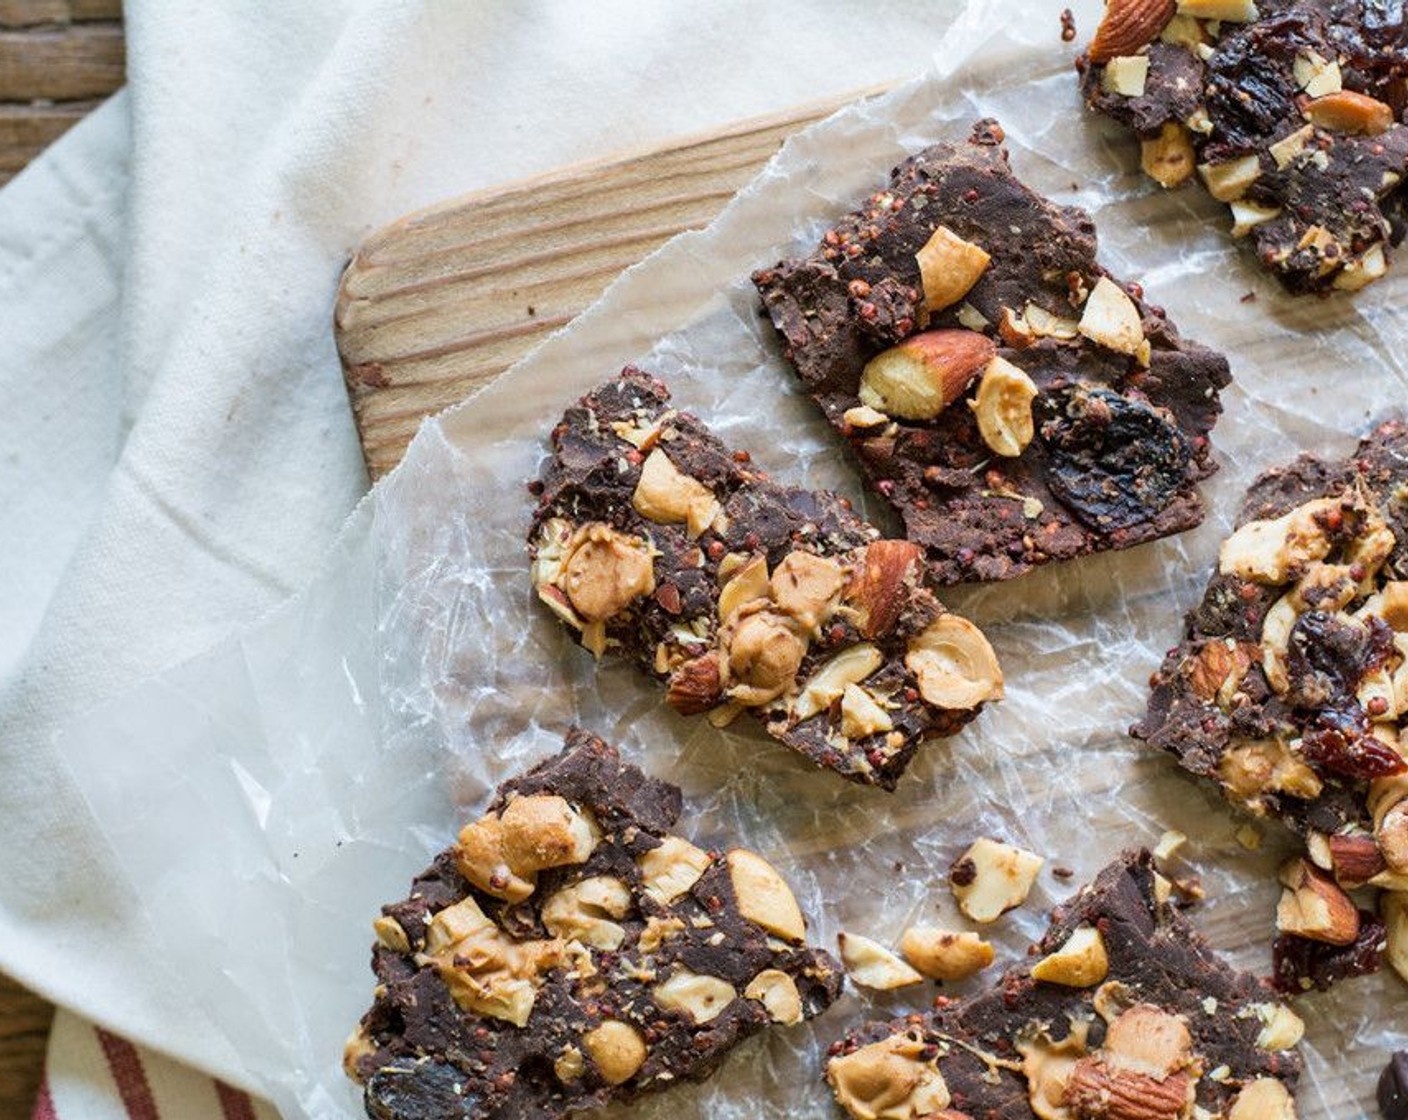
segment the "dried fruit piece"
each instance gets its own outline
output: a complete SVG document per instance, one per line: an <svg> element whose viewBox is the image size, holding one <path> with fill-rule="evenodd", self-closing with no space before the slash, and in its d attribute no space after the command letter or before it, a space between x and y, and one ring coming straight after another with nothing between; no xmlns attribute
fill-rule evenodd
<svg viewBox="0 0 1408 1120"><path fill-rule="evenodd" d="M1077 385L1065 390L1044 392L1039 399L1041 418L1039 433L1048 457L1048 486L1083 522L1104 532L1127 528L1152 519L1169 506L1185 487L1191 453L1179 429L1152 409L1104 388Z"/></svg>
<svg viewBox="0 0 1408 1120"><path fill-rule="evenodd" d="M961 238L945 226L939 225L926 243L915 256L920 269L925 306L929 312L940 311L962 300L981 277L988 267L991 259L988 253L979 246Z"/></svg>
<svg viewBox="0 0 1408 1120"><path fill-rule="evenodd" d="M995 352L996 344L986 335L963 329L941 329L917 334L871 359L862 371L857 395L861 402L890 416L910 420L931 420L961 397Z"/></svg>
<svg viewBox="0 0 1408 1120"><path fill-rule="evenodd" d="M1090 987L1104 982L1109 972L1109 960L1103 938L1097 928L1087 926L1076 929L1060 948L1044 957L1033 965L1030 975L1037 980L1072 987Z"/></svg>
<svg viewBox="0 0 1408 1120"><path fill-rule="evenodd" d="M1299 994L1315 989L1324 991L1343 979L1375 972L1382 966L1386 937L1385 926L1374 915L1359 911L1359 936L1351 945L1339 946L1293 934L1281 934L1273 943L1273 985L1277 991L1289 994Z"/></svg>
<svg viewBox="0 0 1408 1120"><path fill-rule="evenodd" d="M984 368L977 392L970 405L975 414L980 435L987 446L997 454L1007 457L1020 456L1034 437L1032 402L1039 391L1025 371L996 354Z"/></svg>
<svg viewBox="0 0 1408 1120"><path fill-rule="evenodd" d="M900 944L901 952L910 965L926 976L941 981L961 981L969 978L990 965L994 959L994 951L991 944L972 932L957 932L928 927L911 927L903 933Z"/></svg>
<svg viewBox="0 0 1408 1120"><path fill-rule="evenodd" d="M930 704L949 709L970 709L990 699L1001 699L1003 695L1003 674L990 644L974 624L956 615L944 614L910 640L905 665L916 677L920 693Z"/></svg>
<svg viewBox="0 0 1408 1120"><path fill-rule="evenodd" d="M1023 904L1044 862L1043 858L1025 850L987 838L979 838L950 869L950 886L961 911L970 919L982 923L994 922L1002 913Z"/></svg>
<svg viewBox="0 0 1408 1120"><path fill-rule="evenodd" d="M843 931L838 936L840 957L851 980L862 987L888 991L922 982L924 976L872 939Z"/></svg>
<svg viewBox="0 0 1408 1120"><path fill-rule="evenodd" d="M1156 39L1175 14L1175 0L1109 0L1104 15L1087 52L1090 62L1101 63L1120 56L1130 56Z"/></svg>

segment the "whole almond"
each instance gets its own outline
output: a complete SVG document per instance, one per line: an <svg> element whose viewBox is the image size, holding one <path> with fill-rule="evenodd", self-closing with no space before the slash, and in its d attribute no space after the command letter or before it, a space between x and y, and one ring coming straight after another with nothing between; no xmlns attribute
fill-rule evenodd
<svg viewBox="0 0 1408 1120"><path fill-rule="evenodd" d="M1115 57L1132 55L1156 39L1172 19L1176 11L1176 0L1109 0L1105 13L1087 52L1090 62L1103 63Z"/></svg>
<svg viewBox="0 0 1408 1120"><path fill-rule="evenodd" d="M1366 833L1333 835L1328 837L1327 844L1333 872L1338 883L1349 888L1361 886L1384 870L1387 865L1378 843L1372 835Z"/></svg>
<svg viewBox="0 0 1408 1120"><path fill-rule="evenodd" d="M1305 107L1305 115L1314 125L1331 131L1372 136L1386 131L1394 122L1394 112L1389 105L1375 98L1348 89L1313 99Z"/></svg>
<svg viewBox="0 0 1408 1120"><path fill-rule="evenodd" d="M695 715L700 714L716 706L722 697L719 658L717 653L712 651L680 664L674 671L668 682L667 701L672 708L684 715Z"/></svg>
<svg viewBox="0 0 1408 1120"><path fill-rule="evenodd" d="M912 420L933 419L960 397L996 351L995 341L983 334L965 329L949 328L919 333L876 356L864 367L858 389L859 402L889 416Z"/></svg>
<svg viewBox="0 0 1408 1120"><path fill-rule="evenodd" d="M909 597L904 586L907 577L920 556L920 547L908 541L882 540L869 544L845 597L857 607L862 617L859 623L860 633L868 639L886 634L894 628Z"/></svg>

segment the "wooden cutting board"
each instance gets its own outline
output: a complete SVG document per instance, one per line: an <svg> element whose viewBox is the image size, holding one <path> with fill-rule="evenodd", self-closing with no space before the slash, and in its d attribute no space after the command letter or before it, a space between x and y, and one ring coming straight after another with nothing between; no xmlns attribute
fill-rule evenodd
<svg viewBox="0 0 1408 1120"><path fill-rule="evenodd" d="M657 149L619 155L456 199L404 218L372 235L356 252L341 281L334 315L337 343L369 473L374 480L396 465L423 418L450 406L493 379L593 302L617 275L679 232L706 225L794 132L855 100L881 91L872 88L676 141Z"/></svg>

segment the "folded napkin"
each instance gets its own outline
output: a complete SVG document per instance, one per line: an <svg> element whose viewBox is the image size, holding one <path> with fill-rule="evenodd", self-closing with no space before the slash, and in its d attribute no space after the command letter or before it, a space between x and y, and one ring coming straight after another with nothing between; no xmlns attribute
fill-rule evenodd
<svg viewBox="0 0 1408 1120"><path fill-rule="evenodd" d="M0 935L0 969L116 1033L95 1033L61 1015L55 1034L51 1092L39 1104L67 1120L113 1114L114 1091L74 1056L121 1034L188 1059L234 1084L249 1082L248 1070L170 973L52 743L59 728L110 695L196 653L268 610L306 580L367 485L331 337L331 306L340 268L361 237L404 212L454 194L923 70L956 4L725 1L704 5L484 0L471 6L423 2L178 5L133 0L126 6L130 84L0 193L0 502L7 546L0 551ZM182 1089L177 1106L132 1115L206 1116ZM134 821L161 787L131 789Z"/></svg>

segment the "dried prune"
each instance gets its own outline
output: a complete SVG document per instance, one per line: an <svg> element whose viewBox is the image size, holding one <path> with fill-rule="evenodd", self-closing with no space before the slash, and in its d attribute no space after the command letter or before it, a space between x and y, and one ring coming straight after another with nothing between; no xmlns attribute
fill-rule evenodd
<svg viewBox="0 0 1408 1120"><path fill-rule="evenodd" d="M1382 964L1386 943L1386 928L1378 918L1368 911L1360 910L1360 932L1355 941L1348 946L1337 946L1292 934L1281 934L1273 944L1273 987L1284 994L1301 994L1311 989L1326 991L1338 980L1377 972Z"/></svg>
<svg viewBox="0 0 1408 1120"><path fill-rule="evenodd" d="M377 1120L466 1120L481 1113L481 1101L478 1096L465 1091L468 1077L454 1065L430 1058L422 1058L405 1063L384 1066L373 1074L366 1087L365 1098L369 1115Z"/></svg>
<svg viewBox="0 0 1408 1120"><path fill-rule="evenodd" d="M1089 527L1102 531L1126 528L1151 519L1168 506L1186 484L1190 452L1179 430L1153 409L1105 388L1078 385L1045 394L1040 400L1040 437L1050 465L1048 483L1055 494Z"/></svg>

